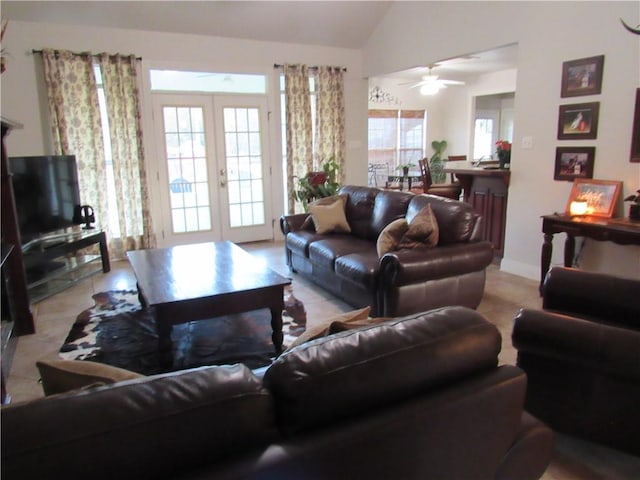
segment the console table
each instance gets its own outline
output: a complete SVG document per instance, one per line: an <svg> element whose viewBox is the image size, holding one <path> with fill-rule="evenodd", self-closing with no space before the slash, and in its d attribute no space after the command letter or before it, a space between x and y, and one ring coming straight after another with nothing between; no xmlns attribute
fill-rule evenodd
<svg viewBox="0 0 640 480"><path fill-rule="evenodd" d="M573 263L576 236L585 237L600 241L609 241L623 245L640 245L640 221L635 221L624 218L616 218L608 219L599 217L560 215L555 214L543 216L543 222L542 229L544 236L541 255L541 269L540 290L542 294L542 286L550 265L552 253L552 243L553 235L557 233L566 233L566 238L564 246L564 263L565 267L571 267Z"/></svg>

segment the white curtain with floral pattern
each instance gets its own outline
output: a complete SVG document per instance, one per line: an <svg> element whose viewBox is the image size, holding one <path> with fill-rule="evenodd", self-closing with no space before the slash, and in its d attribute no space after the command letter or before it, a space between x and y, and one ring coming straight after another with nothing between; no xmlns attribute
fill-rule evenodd
<svg viewBox="0 0 640 480"><path fill-rule="evenodd" d="M302 211L301 203L295 201L291 194L296 188L296 179L306 175L313 167L312 151L313 147L313 138L308 67L304 65L284 65L285 87L286 143L286 172L288 199L288 213L293 213L297 210Z"/></svg>
<svg viewBox="0 0 640 480"><path fill-rule="evenodd" d="M316 163L315 168L320 170L323 164L333 158L339 167L337 181L342 184L344 177L345 140L344 83L344 72L342 67L318 66L316 76L316 153L315 157Z"/></svg>
<svg viewBox="0 0 640 480"><path fill-rule="evenodd" d="M148 192L144 167L137 75L137 60L131 57L125 57L102 55L98 58L89 53L81 54L43 49L44 71L48 97L54 150L56 154L75 155L77 160L81 201L93 207L101 228L107 232L110 254L115 258L123 258L126 250L140 248L151 248L155 246L148 206ZM116 189L116 205L109 203L106 160L102 125L94 67L95 62L100 63L108 115L112 156L112 168ZM109 226L108 218L112 208L117 209L118 227Z"/></svg>

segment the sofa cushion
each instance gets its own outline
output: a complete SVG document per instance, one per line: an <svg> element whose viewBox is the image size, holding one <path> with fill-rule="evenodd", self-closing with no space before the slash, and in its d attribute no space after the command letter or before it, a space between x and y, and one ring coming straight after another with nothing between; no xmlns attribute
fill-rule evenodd
<svg viewBox="0 0 640 480"><path fill-rule="evenodd" d="M397 245L397 249L408 248L414 248L422 246L434 247L438 244L439 234L438 224L430 205L426 205L408 224L408 229L399 241Z"/></svg>
<svg viewBox="0 0 640 480"><path fill-rule="evenodd" d="M376 196L381 190L367 187L353 186L343 186L338 193L342 194L348 194L348 198L345 209L346 217L351 229L351 232L356 238L374 240L378 236L373 236L371 225L374 206Z"/></svg>
<svg viewBox="0 0 640 480"><path fill-rule="evenodd" d="M390 251L396 250L399 243L409 228L409 224L404 217L393 221L384 228L378 237L376 244L376 248L378 256L381 257Z"/></svg>
<svg viewBox="0 0 640 480"><path fill-rule="evenodd" d="M350 330L311 341L278 357L265 373L264 384L276 398L276 409L279 427L283 433L290 434L319 427L351 417L356 418L370 410L410 396L449 384L474 373L494 368L497 364L501 341L497 328L472 309L454 306L387 321L378 325Z"/></svg>
<svg viewBox="0 0 640 480"><path fill-rule="evenodd" d="M46 396L94 385L102 385L114 383L121 381L144 377L145 376L131 371L100 363L88 361L64 360L41 360L35 362L40 374L43 390Z"/></svg>
<svg viewBox="0 0 640 480"><path fill-rule="evenodd" d="M325 238L325 236L318 234L313 231L303 230L299 230L288 233L285 240L287 248L306 259L309 255L309 246L316 241Z"/></svg>
<svg viewBox="0 0 640 480"><path fill-rule="evenodd" d="M374 247L370 241L356 238L348 234L337 234L335 235L327 236L314 242L309 245L309 259L316 265L333 270L337 258L345 255L364 250L370 250Z"/></svg>
<svg viewBox="0 0 640 480"><path fill-rule="evenodd" d="M364 308L335 315L318 322L315 322L314 326L306 329L302 334L298 336L286 350L290 350L295 347L311 340L325 336L329 333L331 325L335 322L342 324L363 320L368 318L371 309L369 306Z"/></svg>
<svg viewBox="0 0 640 480"><path fill-rule="evenodd" d="M439 245L444 245L462 242L468 242L471 238L478 220L479 214L475 212L470 204L465 203L431 195L415 195L411 200L407 209L406 217L410 224L414 216L418 214L426 205L430 205L435 216L439 227Z"/></svg>
<svg viewBox="0 0 640 480"><path fill-rule="evenodd" d="M316 233L321 234L336 232L345 233L349 233L351 230L345 215L345 205L343 199L339 196L329 197L332 201L323 203L315 203L309 204L309 210L315 226Z"/></svg>
<svg viewBox="0 0 640 480"><path fill-rule="evenodd" d="M336 259L334 269L337 276L345 279L369 290L374 290L377 284L380 267L380 262L376 251L372 244L369 249L356 253L344 255Z"/></svg>
<svg viewBox="0 0 640 480"><path fill-rule="evenodd" d="M386 226L395 220L400 218L404 218L407 210L407 207L413 195L406 192L394 191L380 191L375 198L372 217L370 221L371 225L370 239L375 241Z"/></svg>

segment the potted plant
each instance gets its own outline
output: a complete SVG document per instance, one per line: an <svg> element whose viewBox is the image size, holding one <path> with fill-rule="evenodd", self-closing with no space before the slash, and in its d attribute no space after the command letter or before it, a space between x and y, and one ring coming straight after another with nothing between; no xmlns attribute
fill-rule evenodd
<svg viewBox="0 0 640 480"><path fill-rule="evenodd" d="M511 143L505 140L498 140L496 143L496 151L499 161L499 168L503 169L510 161L511 147Z"/></svg>
<svg viewBox="0 0 640 480"><path fill-rule="evenodd" d="M316 171L308 172L305 176L297 177L297 186L292 193L294 200L301 202L306 213L308 210L308 204L316 199L331 196L336 194L340 186L337 180L338 165L333 156L329 160L322 165L322 171Z"/></svg>
<svg viewBox="0 0 640 480"><path fill-rule="evenodd" d="M444 171L444 160L442 157L443 153L447 146L447 140L442 140L440 141L433 141L431 145L434 151L434 153L429 161L429 167L433 184L444 183L446 180L446 174Z"/></svg>
<svg viewBox="0 0 640 480"><path fill-rule="evenodd" d="M624 198L624 202L631 202L629 210L629 220L640 220L640 189L635 192L637 193L628 196Z"/></svg>
<svg viewBox="0 0 640 480"><path fill-rule="evenodd" d="M397 167L397 169L402 171L404 177L407 177L409 172L409 169L415 167L416 165L412 163L408 163L406 164L402 164Z"/></svg>

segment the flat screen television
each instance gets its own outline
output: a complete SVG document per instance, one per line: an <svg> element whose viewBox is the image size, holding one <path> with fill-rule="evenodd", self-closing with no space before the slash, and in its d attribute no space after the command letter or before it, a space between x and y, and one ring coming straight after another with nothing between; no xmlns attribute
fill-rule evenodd
<svg viewBox="0 0 640 480"><path fill-rule="evenodd" d="M74 213L77 207L81 204L80 199L76 160L72 154L63 156L37 156L9 157L9 168L12 178L19 229L22 245L62 229L75 225L74 218Z"/></svg>

